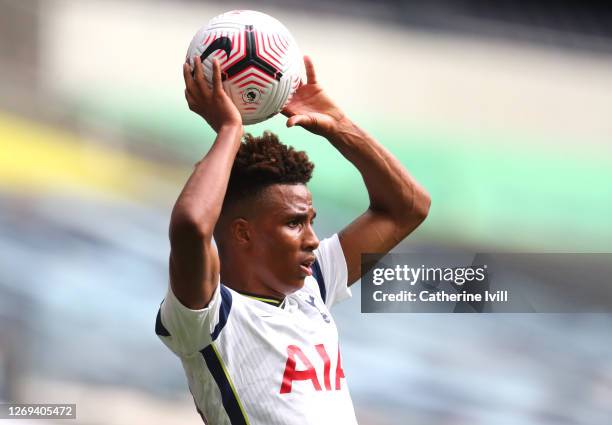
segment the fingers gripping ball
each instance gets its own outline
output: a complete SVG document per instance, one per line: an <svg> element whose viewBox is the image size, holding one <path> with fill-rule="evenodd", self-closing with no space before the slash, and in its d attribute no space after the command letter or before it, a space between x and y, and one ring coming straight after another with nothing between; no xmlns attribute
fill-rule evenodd
<svg viewBox="0 0 612 425"><path fill-rule="evenodd" d="M222 72L223 87L239 110L244 124L254 124L265 120L280 112L300 85L302 69L302 55L295 41L285 26L275 19L263 13L253 11L237 10L224 13L214 18L194 36L187 52L187 58L193 67L193 56L199 56L203 63L206 80L211 84L213 59L218 59Z"/></svg>

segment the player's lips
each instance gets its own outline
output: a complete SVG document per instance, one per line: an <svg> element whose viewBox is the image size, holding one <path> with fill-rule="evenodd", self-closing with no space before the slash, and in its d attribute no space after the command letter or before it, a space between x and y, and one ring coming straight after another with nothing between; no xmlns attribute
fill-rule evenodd
<svg viewBox="0 0 612 425"><path fill-rule="evenodd" d="M311 267L313 263L314 263L316 258L314 256L310 257L301 263L300 266L301 271L308 276L312 276L312 271Z"/></svg>
<svg viewBox="0 0 612 425"><path fill-rule="evenodd" d="M302 272L303 273L308 276L312 276L312 269L308 266L306 266L302 264L301 266L300 264L300 269Z"/></svg>

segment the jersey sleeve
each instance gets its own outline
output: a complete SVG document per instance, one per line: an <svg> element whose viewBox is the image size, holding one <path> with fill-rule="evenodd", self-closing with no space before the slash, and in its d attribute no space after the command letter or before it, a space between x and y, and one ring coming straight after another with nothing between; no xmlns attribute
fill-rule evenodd
<svg viewBox="0 0 612 425"><path fill-rule="evenodd" d="M347 284L348 274L346 260L337 234L320 242L319 246L315 251L316 260L313 266L313 276L317 282L323 300L329 309L335 304L352 296L351 291Z"/></svg>
<svg viewBox="0 0 612 425"><path fill-rule="evenodd" d="M188 355L201 350L212 342L216 330L220 330L218 325L221 319L227 320L227 315L223 318L223 313L227 311L227 298L228 290L219 283L208 306L199 310L192 310L183 305L176 297L169 284L167 294L160 307L157 317L155 331L162 341L171 351L180 356ZM229 304L231 307L231 295L229 295Z"/></svg>

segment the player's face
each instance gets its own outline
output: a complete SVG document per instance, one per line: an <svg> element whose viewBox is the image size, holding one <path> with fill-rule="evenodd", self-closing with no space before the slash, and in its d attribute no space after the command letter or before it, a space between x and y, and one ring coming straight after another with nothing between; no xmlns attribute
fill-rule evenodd
<svg viewBox="0 0 612 425"><path fill-rule="evenodd" d="M313 209L311 193L304 184L295 185L274 185L266 188L258 205L258 209L251 228L253 232L251 251L253 258L253 266L258 277L266 288L281 296L294 292L302 287L307 276L312 274L311 267L315 257L313 251L318 247L319 241L312 227L313 220L317 212Z"/></svg>

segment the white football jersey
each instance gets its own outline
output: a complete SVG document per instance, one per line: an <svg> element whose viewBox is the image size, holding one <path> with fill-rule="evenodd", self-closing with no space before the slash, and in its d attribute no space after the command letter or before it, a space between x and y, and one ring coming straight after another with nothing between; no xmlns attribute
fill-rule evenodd
<svg viewBox="0 0 612 425"><path fill-rule="evenodd" d="M205 423L213 425L245 424L256 425L351 425L357 423L341 360L337 329L329 310L335 303L352 296L347 284L347 266L337 234L322 241L315 252L316 260L312 267L313 275L306 278L303 288L287 296L280 306L277 301L241 294L220 283L207 307L200 310L190 310L180 303L170 289L160 308L156 323L156 332L164 343L181 359L197 409Z"/></svg>

